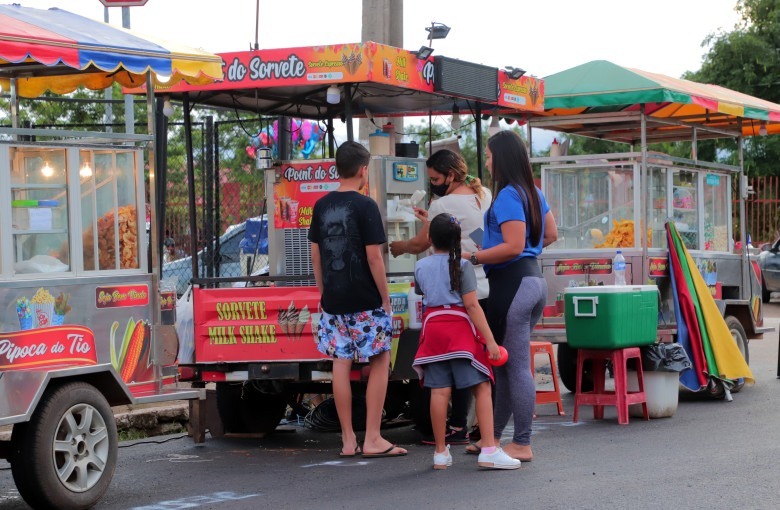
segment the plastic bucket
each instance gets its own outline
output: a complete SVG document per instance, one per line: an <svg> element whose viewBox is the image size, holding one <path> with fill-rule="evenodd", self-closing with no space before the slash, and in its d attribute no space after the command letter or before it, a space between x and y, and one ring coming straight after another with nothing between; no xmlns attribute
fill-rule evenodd
<svg viewBox="0 0 780 510"><path fill-rule="evenodd" d="M677 409L679 398L679 372L653 371L644 371L644 384L649 416L651 418L663 418L673 416ZM638 390L637 372L629 370L627 374L627 388L629 392ZM642 405L636 404L629 406L629 415L633 417L642 417Z"/></svg>

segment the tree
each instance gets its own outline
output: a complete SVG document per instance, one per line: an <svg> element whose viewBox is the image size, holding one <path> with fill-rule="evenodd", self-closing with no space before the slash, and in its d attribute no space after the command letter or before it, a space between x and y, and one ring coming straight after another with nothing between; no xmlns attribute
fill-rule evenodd
<svg viewBox="0 0 780 510"><path fill-rule="evenodd" d="M780 102L780 3L776 0L739 0L736 7L741 19L733 31L710 34L702 44L709 48L698 71L686 73L683 77L698 82L715 84L775 103ZM777 163L780 158L780 137L756 137L747 138L745 143L744 160L745 172L749 175L779 175L780 171ZM721 161L738 165L736 152L732 143L725 140L703 143L700 149L708 147L712 153L717 153ZM760 122L745 120L754 124L757 132Z"/></svg>

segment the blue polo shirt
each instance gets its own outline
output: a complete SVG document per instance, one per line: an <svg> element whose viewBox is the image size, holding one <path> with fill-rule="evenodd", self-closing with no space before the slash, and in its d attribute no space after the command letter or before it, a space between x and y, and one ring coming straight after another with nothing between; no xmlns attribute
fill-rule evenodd
<svg viewBox="0 0 780 510"><path fill-rule="evenodd" d="M525 191L519 190L510 184L499 191L489 210L485 213L484 224L485 224L482 249L484 250L502 244L504 240L501 230L501 225L508 221L521 221L527 223L525 207L521 195ZM530 237L530 229L526 228L526 238L525 247L522 253L511 260L498 264L483 264L487 274L491 269L504 267L524 257L536 257L542 252L544 233L544 218L550 209L541 190L535 188L540 198L542 214L542 234L537 244L531 244Z"/></svg>

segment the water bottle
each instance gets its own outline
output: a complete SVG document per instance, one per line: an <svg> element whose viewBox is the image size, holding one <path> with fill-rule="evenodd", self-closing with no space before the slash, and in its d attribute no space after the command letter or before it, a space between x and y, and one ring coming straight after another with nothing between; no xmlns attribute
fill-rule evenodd
<svg viewBox="0 0 780 510"><path fill-rule="evenodd" d="M626 286L625 272L626 274L626 266L625 259L623 255L621 250L617 250L616 254L613 260L613 272L615 276L615 282L614 282L616 286Z"/></svg>
<svg viewBox="0 0 780 510"><path fill-rule="evenodd" d="M414 283L412 283L408 295L409 328L414 329L422 329L422 321L423 309L422 296L416 293L415 290Z"/></svg>

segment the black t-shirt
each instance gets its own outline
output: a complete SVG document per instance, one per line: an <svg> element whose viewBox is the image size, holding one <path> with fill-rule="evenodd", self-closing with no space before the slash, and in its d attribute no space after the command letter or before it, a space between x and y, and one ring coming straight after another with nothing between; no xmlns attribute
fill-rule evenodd
<svg viewBox="0 0 780 510"><path fill-rule="evenodd" d="M318 244L321 257L323 287L322 306L325 311L332 314L354 313L378 308L382 305L381 296L371 274L366 255L366 245L385 244L386 238L379 209L373 200L355 191L336 192L332 192L318 200L314 206L311 225L308 237L311 242Z"/></svg>

